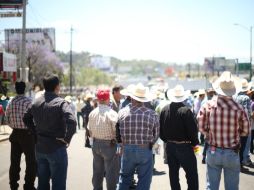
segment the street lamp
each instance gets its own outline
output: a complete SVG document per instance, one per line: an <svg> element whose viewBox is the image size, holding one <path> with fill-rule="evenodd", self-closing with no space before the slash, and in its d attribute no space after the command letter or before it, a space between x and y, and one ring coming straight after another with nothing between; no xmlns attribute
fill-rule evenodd
<svg viewBox="0 0 254 190"><path fill-rule="evenodd" d="M243 25L236 23L233 25L239 26L249 31L250 33L250 82L252 79L252 30L253 26L250 26L249 28Z"/></svg>

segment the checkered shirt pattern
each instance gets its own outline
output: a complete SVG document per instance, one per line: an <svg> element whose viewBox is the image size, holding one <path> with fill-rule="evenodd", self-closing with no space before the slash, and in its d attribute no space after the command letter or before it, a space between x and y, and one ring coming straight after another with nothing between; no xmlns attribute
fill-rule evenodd
<svg viewBox="0 0 254 190"><path fill-rule="evenodd" d="M118 116L117 113L108 106L107 105L99 104L99 106L92 111L89 115L89 117L88 128L91 133L91 136L94 138L102 140L111 140L116 138L116 124Z"/></svg>
<svg viewBox="0 0 254 190"><path fill-rule="evenodd" d="M232 148L239 144L240 136L247 136L250 129L250 125L249 120L246 113L241 105L235 102L232 98L226 97L218 96L209 101L202 106L197 116L199 127L200 132L208 137L208 143L213 146L217 147L226 148Z"/></svg>
<svg viewBox="0 0 254 190"><path fill-rule="evenodd" d="M23 122L23 117L28 108L32 103L32 99L29 98L24 96L25 95L18 95L11 100L7 106L5 114L6 116L6 120L10 127L14 129L27 129L27 128Z"/></svg>
<svg viewBox="0 0 254 190"><path fill-rule="evenodd" d="M152 110L143 106L141 107L131 106L131 105L126 107L119 111L118 118L120 132L123 144L144 144L155 143L159 136L159 119L157 114Z"/></svg>

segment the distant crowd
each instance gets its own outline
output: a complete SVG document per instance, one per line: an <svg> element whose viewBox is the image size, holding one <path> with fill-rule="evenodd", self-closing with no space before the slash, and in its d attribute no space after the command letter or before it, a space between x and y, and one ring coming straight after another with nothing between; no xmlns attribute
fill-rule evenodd
<svg viewBox="0 0 254 190"><path fill-rule="evenodd" d="M88 90L85 94L81 94L77 97L67 96L63 98L59 96L60 84L58 77L52 74L48 75L43 78L44 91L36 91L34 98L25 97L26 84L22 81L14 83L17 95L9 100L2 96L0 102L0 121L8 124L13 130L10 136L11 148L11 161L9 173L10 189L17 190L19 186L19 178L21 154L25 153L26 168L24 190L50 190L66 190L68 160L67 149L74 134L79 130L85 130L85 146L91 148L93 156L93 169L92 184L94 190L102 190L105 177L107 190L149 190L154 171L155 154L159 154L161 147L164 151L164 163L168 165L170 186L174 190L180 190L179 171L182 166L186 174L188 189L195 190L199 189L199 179L195 152L199 149L198 145L204 146L202 163L207 165L206 190L219 190L222 169L224 173L224 184L226 190L239 190L239 173L248 171L248 167L254 167L249 155L253 154L254 118L254 92L251 82L233 75L226 70L215 80L211 84L211 89L200 89L196 92L185 90L184 86L177 84L171 89L166 89L160 86L147 87L140 83L126 86L116 85L111 89L107 88L99 88L94 92ZM38 185L36 189L34 182L38 176ZM133 177L137 173L137 182Z"/></svg>

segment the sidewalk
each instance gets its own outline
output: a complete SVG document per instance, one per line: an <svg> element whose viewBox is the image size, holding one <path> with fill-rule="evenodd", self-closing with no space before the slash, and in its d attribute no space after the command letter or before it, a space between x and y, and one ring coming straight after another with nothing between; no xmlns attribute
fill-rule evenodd
<svg viewBox="0 0 254 190"><path fill-rule="evenodd" d="M0 142L3 141L10 139L9 138L10 133L11 135L12 129L7 125L1 125L0 128Z"/></svg>

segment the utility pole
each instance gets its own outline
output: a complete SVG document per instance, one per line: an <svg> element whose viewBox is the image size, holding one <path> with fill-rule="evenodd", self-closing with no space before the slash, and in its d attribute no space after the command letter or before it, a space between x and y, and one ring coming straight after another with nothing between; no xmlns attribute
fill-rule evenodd
<svg viewBox="0 0 254 190"><path fill-rule="evenodd" d="M252 71L253 73L252 68L252 31L253 27L251 25L250 28L250 81L252 81Z"/></svg>
<svg viewBox="0 0 254 190"><path fill-rule="evenodd" d="M72 93L73 79L73 74L72 71L73 73L72 58L72 37L73 29L71 25L70 32L70 94L72 97Z"/></svg>
<svg viewBox="0 0 254 190"><path fill-rule="evenodd" d="M20 75L20 79L25 82L27 82L28 78L27 80L27 73L26 69L27 71L26 60L26 8L27 0L23 0L23 9L22 26L22 36L21 53L21 62Z"/></svg>

